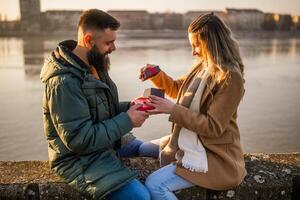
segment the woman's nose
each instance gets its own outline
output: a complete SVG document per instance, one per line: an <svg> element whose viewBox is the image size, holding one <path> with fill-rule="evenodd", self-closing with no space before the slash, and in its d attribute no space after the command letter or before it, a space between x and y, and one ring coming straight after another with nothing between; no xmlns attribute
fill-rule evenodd
<svg viewBox="0 0 300 200"><path fill-rule="evenodd" d="M196 52L194 48L192 51L192 55L194 56L199 54L198 53L197 50Z"/></svg>

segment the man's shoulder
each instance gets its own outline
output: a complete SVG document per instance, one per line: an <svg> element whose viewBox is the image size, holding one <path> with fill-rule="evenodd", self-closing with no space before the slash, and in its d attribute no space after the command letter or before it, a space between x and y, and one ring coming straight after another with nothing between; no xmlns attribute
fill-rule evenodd
<svg viewBox="0 0 300 200"><path fill-rule="evenodd" d="M76 86L81 87L81 80L73 74L71 73L65 73L63 74L59 74L55 76L54 76L48 80L47 85L50 87L65 87L69 86L76 87Z"/></svg>
<svg viewBox="0 0 300 200"><path fill-rule="evenodd" d="M61 60L57 59L54 55L51 55L50 57L46 59L42 68L41 72L40 77L42 80L42 82L46 83L48 86L53 87L60 85L71 84L76 84L81 83L84 78L84 76L85 72L75 67L70 63L62 59Z"/></svg>

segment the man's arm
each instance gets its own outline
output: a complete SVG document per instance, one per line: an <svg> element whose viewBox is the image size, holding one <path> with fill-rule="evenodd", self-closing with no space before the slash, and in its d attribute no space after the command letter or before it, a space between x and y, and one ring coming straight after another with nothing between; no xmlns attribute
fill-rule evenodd
<svg viewBox="0 0 300 200"><path fill-rule="evenodd" d="M130 107L130 103L132 102L126 101L122 102L119 102L119 112L127 112Z"/></svg>
<svg viewBox="0 0 300 200"><path fill-rule="evenodd" d="M70 81L58 85L53 88L48 90L48 104L52 120L59 136L65 145L70 151L78 153L86 153L96 151L110 146L133 128L131 120L127 113L122 112L114 117L100 122L96 124L92 124L88 103L83 93L79 83L75 83Z"/></svg>

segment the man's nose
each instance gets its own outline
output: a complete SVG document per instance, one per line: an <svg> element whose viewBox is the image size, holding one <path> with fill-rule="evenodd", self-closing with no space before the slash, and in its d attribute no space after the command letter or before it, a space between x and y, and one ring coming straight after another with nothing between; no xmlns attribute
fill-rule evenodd
<svg viewBox="0 0 300 200"><path fill-rule="evenodd" d="M111 51L115 51L116 49L116 47L114 43L111 45Z"/></svg>

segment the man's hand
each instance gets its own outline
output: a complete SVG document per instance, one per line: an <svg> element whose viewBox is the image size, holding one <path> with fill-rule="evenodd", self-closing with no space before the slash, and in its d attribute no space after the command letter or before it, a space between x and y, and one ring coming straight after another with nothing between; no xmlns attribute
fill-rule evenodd
<svg viewBox="0 0 300 200"><path fill-rule="evenodd" d="M139 104L135 104L130 107L130 108L127 112L127 113L129 116L131 120L132 124L134 128L139 127L143 126L142 125L149 116L149 114L144 111L142 111L136 110L143 105Z"/></svg>
<svg viewBox="0 0 300 200"><path fill-rule="evenodd" d="M133 99L130 103L129 108L131 108L134 104L135 106L135 103Z"/></svg>
<svg viewBox="0 0 300 200"><path fill-rule="evenodd" d="M171 114L173 108L175 104L171 101L167 99L155 96L156 95L151 95L149 96L150 102L146 102L146 106L147 105L155 107L156 108L152 110L148 110L147 113L152 114L158 114L162 113L167 114Z"/></svg>

